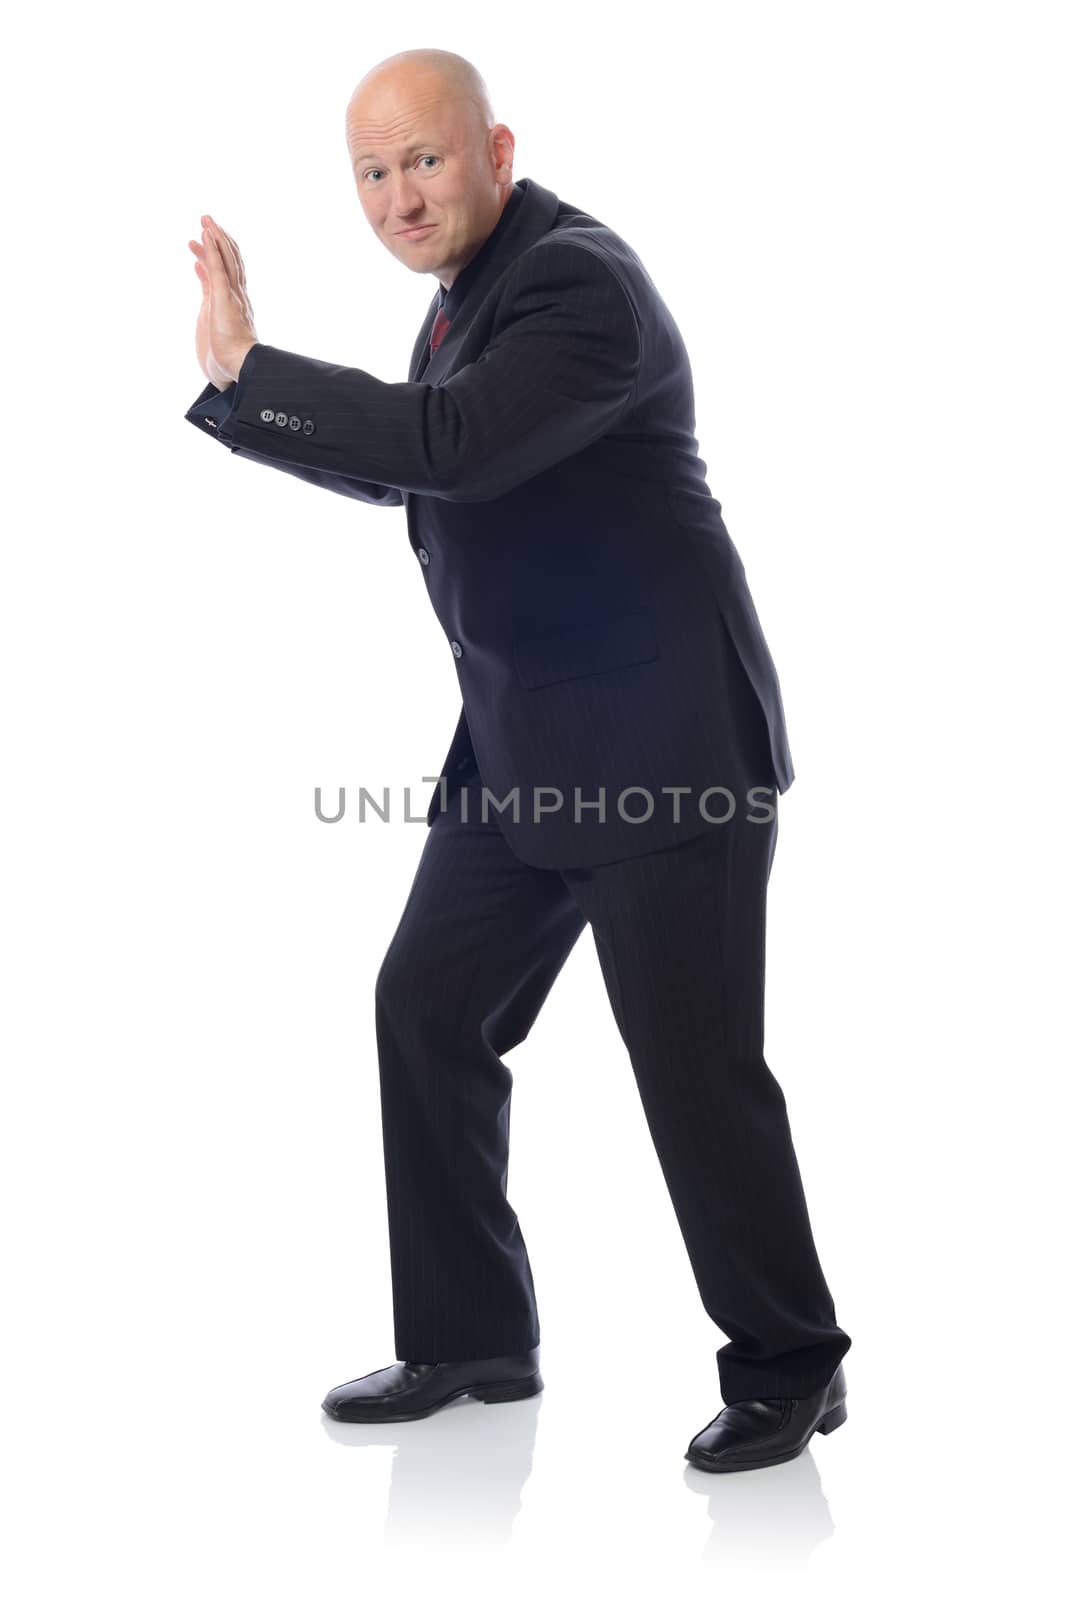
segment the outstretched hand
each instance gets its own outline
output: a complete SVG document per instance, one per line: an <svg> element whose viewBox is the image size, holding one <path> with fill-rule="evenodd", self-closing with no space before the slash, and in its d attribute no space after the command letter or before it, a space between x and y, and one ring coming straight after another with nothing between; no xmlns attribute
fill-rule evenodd
<svg viewBox="0 0 1081 1600"><path fill-rule="evenodd" d="M202 243L189 239L188 244L196 258L194 265L202 286L202 301L196 326L196 352L201 367L209 382L222 390L235 381L248 350L258 341L251 304L247 292L243 261L235 241L207 214L202 217Z"/></svg>

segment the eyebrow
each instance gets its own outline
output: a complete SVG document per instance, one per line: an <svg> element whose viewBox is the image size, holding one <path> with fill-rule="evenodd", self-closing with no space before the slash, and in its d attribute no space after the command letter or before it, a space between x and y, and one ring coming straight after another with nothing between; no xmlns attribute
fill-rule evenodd
<svg viewBox="0 0 1081 1600"><path fill-rule="evenodd" d="M436 141L427 141L415 144L409 147L406 154L414 154L423 149L429 149ZM364 160L375 160L377 161L383 158L371 153L367 153L356 156L353 165L355 166Z"/></svg>

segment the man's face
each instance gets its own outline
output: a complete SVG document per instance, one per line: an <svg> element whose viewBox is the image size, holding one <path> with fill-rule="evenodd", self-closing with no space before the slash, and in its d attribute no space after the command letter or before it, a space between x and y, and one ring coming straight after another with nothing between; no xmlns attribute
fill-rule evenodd
<svg viewBox="0 0 1081 1600"><path fill-rule="evenodd" d="M499 217L512 180L513 135L502 125L485 130L469 103L448 98L445 84L413 80L376 82L356 92L347 112L347 140L358 192L370 227L394 256L417 273L434 274L448 287L487 238Z"/></svg>

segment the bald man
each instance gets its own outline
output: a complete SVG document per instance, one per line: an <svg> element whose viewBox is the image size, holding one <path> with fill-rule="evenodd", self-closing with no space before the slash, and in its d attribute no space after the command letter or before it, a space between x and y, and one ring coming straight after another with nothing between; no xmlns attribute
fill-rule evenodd
<svg viewBox="0 0 1081 1600"><path fill-rule="evenodd" d="M422 1419L463 1394L488 1403L526 1398L541 1390L538 1305L521 1226L506 1197L512 1076L502 1057L525 1038L569 953L587 924L705 1309L730 1341L716 1352L723 1408L691 1441L685 1457L704 1471L746 1470L788 1460L845 1420L847 1334L839 1327L812 1234L782 1091L762 1056L766 889L776 841L777 799L794 779L778 682L739 559L698 457L690 363L677 327L637 255L612 229L531 179L513 180L514 134L494 119L485 84L471 63L447 51L396 54L365 74L347 106L346 133L353 178L370 228L406 269L438 280L403 383L259 342L238 246L210 215L191 247L202 288L196 350L208 384L185 416L236 454L369 505L405 507L408 537L458 676L463 705L431 806L416 876L374 986L397 1361L330 1390L323 1407L351 1424ZM604 1235L582 1232L604 1263Z"/></svg>

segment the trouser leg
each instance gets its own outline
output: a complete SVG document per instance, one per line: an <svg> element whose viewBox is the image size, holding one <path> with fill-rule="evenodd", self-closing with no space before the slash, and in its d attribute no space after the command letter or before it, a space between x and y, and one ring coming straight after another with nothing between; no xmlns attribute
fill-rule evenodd
<svg viewBox="0 0 1081 1600"><path fill-rule="evenodd" d="M652 1137L706 1311L731 1341L716 1352L723 1400L804 1395L827 1382L852 1342L836 1321L834 1305L819 1262L789 1125L785 1097L763 1056L766 891L777 827L776 813L768 823L731 820L667 851L561 873L592 929L614 1016L628 1050Z"/></svg>
<svg viewBox="0 0 1081 1600"><path fill-rule="evenodd" d="M376 980L375 1008L388 1213L396 1355L399 1360L434 1361L475 1359L530 1350L540 1341L539 1320L531 1269L521 1228L507 1195L512 1074L500 1057L524 1039L585 924L557 872L531 868L512 853L494 820L480 823L479 789L470 784L468 821L462 823L457 795L428 829L414 882Z"/></svg>

